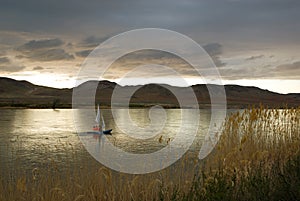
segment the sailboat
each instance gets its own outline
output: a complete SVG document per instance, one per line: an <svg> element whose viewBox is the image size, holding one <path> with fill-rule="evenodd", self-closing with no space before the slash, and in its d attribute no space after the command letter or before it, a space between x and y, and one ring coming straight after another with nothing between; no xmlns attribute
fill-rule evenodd
<svg viewBox="0 0 300 201"><path fill-rule="evenodd" d="M101 134L111 134L112 129L105 130L107 129L105 129L105 124L103 116L100 111L100 108L98 104L97 109L97 113L96 118L95 120L96 124L93 128L94 131L98 131L100 135ZM100 123L102 123L101 127L100 124Z"/></svg>

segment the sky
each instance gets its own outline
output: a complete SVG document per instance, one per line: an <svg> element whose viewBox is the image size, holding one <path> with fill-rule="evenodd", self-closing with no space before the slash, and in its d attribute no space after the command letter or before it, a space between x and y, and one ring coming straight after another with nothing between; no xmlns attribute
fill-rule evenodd
<svg viewBox="0 0 300 201"><path fill-rule="evenodd" d="M173 30L189 37L202 46L215 63L224 84L236 84L250 86L254 86L281 93L300 93L300 11L300 0L294 0L153 0L149 1L143 0L89 0L85 1L79 0L68 1L64 0L0 0L0 76L29 81L35 84L61 88L74 86L78 74L85 59L93 49L106 40L121 33L135 29L148 28L157 28ZM189 84L203 83L201 79L190 75L189 65L179 58L169 53L145 50L141 52L135 52L121 58L112 65L105 78L114 81L120 80L127 71L137 66L151 63L171 66L183 76L187 78ZM140 74L128 84L139 84L152 79L143 79L144 74ZM163 71L157 72L157 76L166 76ZM174 84L171 77L165 80L170 84ZM149 72L153 69L148 65Z"/></svg>

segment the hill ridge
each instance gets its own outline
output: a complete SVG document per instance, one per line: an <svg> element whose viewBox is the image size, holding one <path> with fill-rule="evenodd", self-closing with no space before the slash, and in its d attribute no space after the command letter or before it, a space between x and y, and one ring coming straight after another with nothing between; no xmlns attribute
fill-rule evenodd
<svg viewBox="0 0 300 201"><path fill-rule="evenodd" d="M72 107L72 88L57 89L57 88L41 86L33 84L27 81L18 81L10 78L0 77L0 107L18 107L41 108L49 108L53 107L68 108ZM105 80L99 81L95 80L91 80L76 86L90 91L91 85L95 86L97 85L96 97L95 101L99 102L103 105L110 106L111 96L115 87L119 87L121 91L124 90L132 89L136 90L130 101L131 106L140 107L145 107L157 104L161 104L166 107L179 107L178 101L172 92L173 90L180 93L185 93L187 87L177 87L165 84L153 84L129 86L121 86L116 83ZM226 93L227 103L229 108L244 108L253 105L265 104L271 107L279 107L287 104L290 107L298 107L300 104L300 93L282 94L252 86L228 85L224 85ZM197 84L191 86L198 100L200 108L205 107L209 107L210 103L210 97L207 87L220 87L220 85L215 85L211 84L207 85L203 84ZM170 92L167 88L171 89Z"/></svg>

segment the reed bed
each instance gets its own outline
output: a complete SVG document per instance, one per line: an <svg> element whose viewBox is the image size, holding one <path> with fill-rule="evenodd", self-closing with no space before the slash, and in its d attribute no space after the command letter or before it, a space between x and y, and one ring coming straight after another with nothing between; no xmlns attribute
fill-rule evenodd
<svg viewBox="0 0 300 201"><path fill-rule="evenodd" d="M201 172L194 181L192 189L186 196L187 200L292 200L300 200L300 108L292 109L268 109L261 106L258 108L252 108L233 114L227 118L224 124L221 136L217 145L212 153L202 163L201 168Z"/></svg>
<svg viewBox="0 0 300 201"><path fill-rule="evenodd" d="M144 175L131 175L116 172L102 166L89 156L83 157L76 150L66 158L49 160L42 166L36 167L29 171L24 171L20 168L11 171L9 179L0 175L0 200L77 200L192 200L299 200L300 196L300 108L279 110L275 109L268 109L261 106L260 108L252 108L231 115L225 121L220 139L214 150L206 159L199 161L196 153L190 152L172 166L158 172ZM63 170L59 167L62 159L67 166Z"/></svg>

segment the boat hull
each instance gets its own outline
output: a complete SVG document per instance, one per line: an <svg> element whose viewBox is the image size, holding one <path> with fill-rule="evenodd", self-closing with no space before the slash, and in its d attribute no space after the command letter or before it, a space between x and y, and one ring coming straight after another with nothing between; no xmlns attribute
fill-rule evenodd
<svg viewBox="0 0 300 201"><path fill-rule="evenodd" d="M80 135L84 135L89 134L98 135L102 134L107 135L113 135L111 134L112 130L113 129L108 129L110 130L101 131L103 132L99 131L92 131L84 132L80 133Z"/></svg>
<svg viewBox="0 0 300 201"><path fill-rule="evenodd" d="M111 135L112 129L107 130L103 131L102 132L102 133L107 135Z"/></svg>

